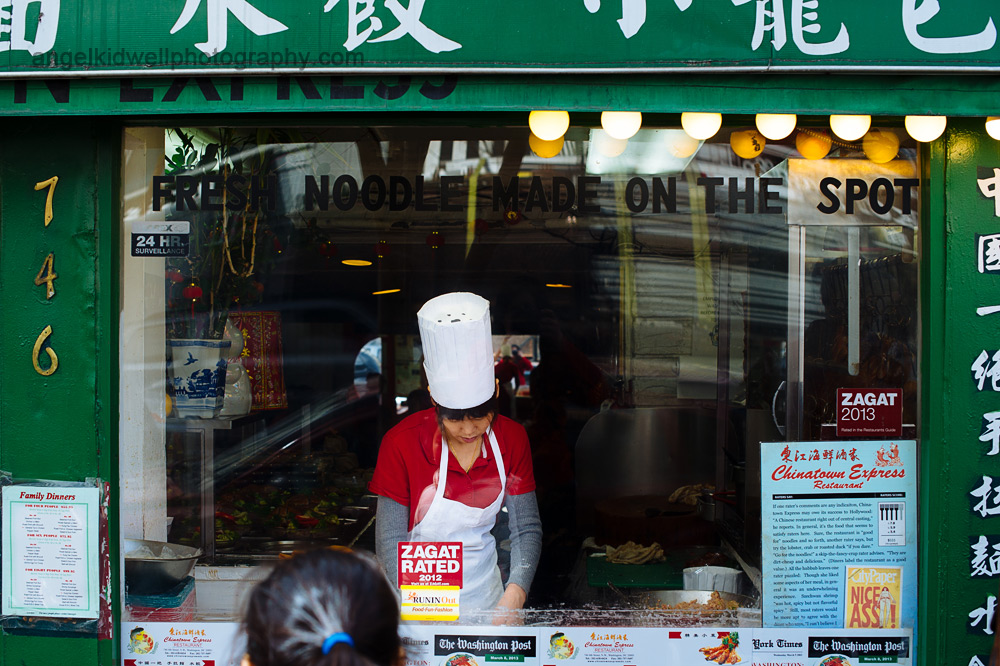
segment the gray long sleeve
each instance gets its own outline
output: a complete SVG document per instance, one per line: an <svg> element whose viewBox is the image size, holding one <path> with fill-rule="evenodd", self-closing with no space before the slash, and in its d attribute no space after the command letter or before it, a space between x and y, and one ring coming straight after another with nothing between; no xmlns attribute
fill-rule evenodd
<svg viewBox="0 0 1000 666"><path fill-rule="evenodd" d="M534 491L522 494L506 496L505 503L508 511L511 548L511 560L508 584L513 583L518 585L527 593L530 588L540 556L542 541L542 532L536 497Z"/></svg>
<svg viewBox="0 0 1000 666"><path fill-rule="evenodd" d="M377 508L375 528L376 544L376 556L394 590L398 588L397 561L397 544L407 539L409 518L409 508L393 500L383 496L379 496L377 502Z"/></svg>

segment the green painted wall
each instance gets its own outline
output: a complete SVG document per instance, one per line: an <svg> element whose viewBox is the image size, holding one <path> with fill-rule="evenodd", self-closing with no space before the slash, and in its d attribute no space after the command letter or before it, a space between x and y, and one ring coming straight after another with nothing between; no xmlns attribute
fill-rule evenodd
<svg viewBox="0 0 1000 666"><path fill-rule="evenodd" d="M0 397L0 468L18 477L78 481L95 476L111 483L111 544L117 544L117 263L115 238L119 219L118 164L121 128L87 119L7 119L0 145ZM113 641L90 638L49 638L3 635L0 639L0 664L35 666L114 663ZM53 331L46 344L58 354L58 369L48 377L40 375L31 364L36 339L47 325ZM46 299L46 287L33 284L48 253L54 253L55 297ZM53 197L53 217L48 228L43 224L47 189L35 191L35 183L59 176ZM112 579L118 581L117 546L112 548ZM48 355L43 351L42 370L49 367Z"/></svg>
<svg viewBox="0 0 1000 666"><path fill-rule="evenodd" d="M976 315L979 307L1000 305L1000 276L978 273L976 234L1000 233L1000 218L995 215L994 201L980 194L976 181L993 175L993 168L1000 168L1000 144L987 136L977 124L957 122L931 150L925 173L926 231L924 235L923 312L924 327L922 476L920 654L922 664L968 664L975 654L986 664L993 637L985 632L986 616L975 627L969 614L989 606L989 596L997 597L1000 571L988 577L971 577L972 550L969 544L986 535L990 555L996 555L992 544L1000 544L1000 509L993 489L1000 484L1000 455L988 456L992 444L980 441L984 413L1000 410L1000 393L993 389L990 377L985 377L984 389L980 391L971 368L982 351L1000 349L1000 314ZM981 512L973 507L979 500L970 493L983 484L984 475L992 478L991 489Z"/></svg>
<svg viewBox="0 0 1000 666"><path fill-rule="evenodd" d="M18 476L73 480L97 476L112 482L112 544L117 544L117 349L119 182L121 124L67 117L7 119L5 136L0 140L0 441L0 468ZM976 316L976 307L1000 304L1000 276L978 274L975 262L975 233L1000 233L993 202L977 192L978 167L1000 167L1000 145L981 132L981 121L952 121L947 137L931 146L924 161L923 308L923 423L921 495L921 591L919 664L967 664L974 654L987 655L991 640L980 628L969 631L969 614L997 593L1000 578L969 579L969 536L1000 535L1000 516L983 518L972 511L969 492L991 473L1000 485L1000 456L985 456L988 446L978 440L983 413L1000 409L1000 394L976 391L970 368L980 350L1000 349L1000 315ZM0 634L0 663L24 666L117 664L116 642L84 638L50 638ZM32 345L46 324L54 328L49 342L59 357L60 369L50 377L39 376L31 366ZM32 283L49 251L55 254L55 298L45 299L45 288ZM49 228L43 224L46 191L34 191L34 184L57 174L60 178L53 200L54 217ZM112 552L113 580L118 580L118 553Z"/></svg>

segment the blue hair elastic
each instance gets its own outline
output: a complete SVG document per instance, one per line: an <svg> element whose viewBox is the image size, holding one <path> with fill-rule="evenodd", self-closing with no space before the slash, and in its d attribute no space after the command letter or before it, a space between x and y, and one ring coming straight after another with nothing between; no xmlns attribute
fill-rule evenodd
<svg viewBox="0 0 1000 666"><path fill-rule="evenodd" d="M335 632L325 639L322 645L322 654L327 655L332 650L333 646L339 643L345 643L352 647L354 646L354 640L350 635L344 632Z"/></svg>

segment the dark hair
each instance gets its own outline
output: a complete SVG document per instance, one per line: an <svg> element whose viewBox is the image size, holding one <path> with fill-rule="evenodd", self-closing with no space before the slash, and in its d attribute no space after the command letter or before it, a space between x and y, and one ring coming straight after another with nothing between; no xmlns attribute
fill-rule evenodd
<svg viewBox="0 0 1000 666"><path fill-rule="evenodd" d="M456 409L445 407L441 405L436 405L437 414L439 418L451 420L463 420L467 417L476 418L483 418L497 413L498 403L496 395L495 395L480 405L464 409Z"/></svg>
<svg viewBox="0 0 1000 666"><path fill-rule="evenodd" d="M401 643L399 636L399 607L397 598L374 558L367 554L346 550L319 549L297 555L276 565L268 577L254 588L247 604L243 625L247 643L247 655L253 666L392 666L399 662ZM354 643L338 642L324 656L322 647L327 638L341 632L348 634Z"/></svg>

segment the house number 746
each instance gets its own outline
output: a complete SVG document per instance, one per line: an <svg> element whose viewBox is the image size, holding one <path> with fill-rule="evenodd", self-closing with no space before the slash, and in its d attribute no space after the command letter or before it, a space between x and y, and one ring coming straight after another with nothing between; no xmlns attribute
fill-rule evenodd
<svg viewBox="0 0 1000 666"><path fill-rule="evenodd" d="M58 368L58 356L51 347L45 345L44 350L49 359L48 367L43 369L38 361L46 340L52 335L52 326L46 325L35 341L32 351L32 364L35 371L42 376L50 376L55 373ZM33 282L37 286L46 285L46 299L51 299L55 295L54 280L58 277L54 270L54 254L49 252ZM46 180L38 182L33 186L36 191L48 188L46 196L44 212L44 226L48 227L53 217L53 201L54 193L58 180L58 176L54 176Z"/></svg>

